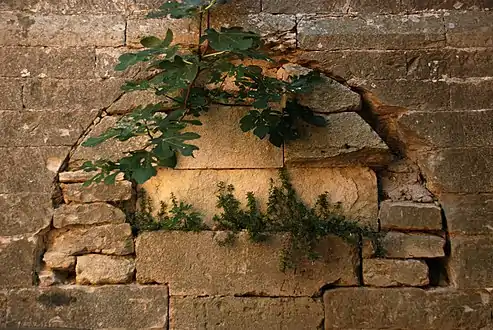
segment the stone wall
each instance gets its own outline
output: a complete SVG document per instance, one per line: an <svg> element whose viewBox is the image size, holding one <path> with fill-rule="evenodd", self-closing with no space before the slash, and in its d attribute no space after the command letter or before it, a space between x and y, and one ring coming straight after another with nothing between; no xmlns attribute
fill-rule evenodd
<svg viewBox="0 0 493 330"><path fill-rule="evenodd" d="M307 203L326 190L333 201L341 203L344 214L382 232L386 256L377 258L371 243L364 241L360 249L331 236L320 244L321 259L284 273L277 268L280 237L276 236L266 245L251 244L242 233L232 249L216 244L224 232L150 232L134 237L123 211L135 207L137 187L120 179L114 186L81 187L87 176L75 170L83 161L102 156L115 157L129 145L111 143L92 149L80 147L82 140L103 130L148 95L122 95L118 86L135 71L124 75L111 70L119 54L137 46L140 37L173 27L182 41L197 39L191 22L143 19L146 11L161 1L114 0L66 1L44 0L0 1L0 150L3 174L0 185L0 328L49 327L53 328L286 329L488 329L493 327L491 292L493 285L492 151L493 29L493 3L489 0L405 0L395 1L333 0L237 0L212 16L212 25L240 23L258 31L289 54L291 61L322 69L329 77L321 92L305 101L328 118L329 127L313 130L301 140L278 149L232 128L244 109L230 108L223 122L217 120L217 107L207 114L196 159L179 159L178 170L164 170L143 186L155 203L169 198L170 193L192 204L210 220L215 211L214 190L218 180L234 184L239 197L252 190L265 202L270 178L275 178L277 169L286 165L296 188Z"/></svg>

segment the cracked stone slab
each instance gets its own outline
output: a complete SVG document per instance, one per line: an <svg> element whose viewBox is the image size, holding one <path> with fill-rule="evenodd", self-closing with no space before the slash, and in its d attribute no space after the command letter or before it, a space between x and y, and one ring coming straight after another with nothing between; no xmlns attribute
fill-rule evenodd
<svg viewBox="0 0 493 330"><path fill-rule="evenodd" d="M408 286L425 286L429 284L428 271L428 267L425 262L418 260L404 260L382 259L363 259L363 281L366 286L381 287Z"/></svg>

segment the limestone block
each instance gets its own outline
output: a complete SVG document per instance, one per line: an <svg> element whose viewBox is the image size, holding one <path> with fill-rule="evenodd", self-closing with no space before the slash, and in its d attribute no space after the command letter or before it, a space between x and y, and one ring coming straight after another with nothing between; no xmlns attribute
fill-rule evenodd
<svg viewBox="0 0 493 330"><path fill-rule="evenodd" d="M460 235L451 237L451 255L448 266L449 274L452 285L458 288L489 288L493 287L493 240L490 235L484 236L464 236Z"/></svg>
<svg viewBox="0 0 493 330"><path fill-rule="evenodd" d="M39 194L35 193L15 193L11 194L0 194L0 219L0 236L10 236L28 233L34 233L44 228L49 227L53 210L52 207L51 195L47 193L43 193Z"/></svg>
<svg viewBox="0 0 493 330"><path fill-rule="evenodd" d="M74 270L76 263L76 257L67 255L68 254L57 252L46 252L43 256L43 261L48 268L55 270Z"/></svg>
<svg viewBox="0 0 493 330"><path fill-rule="evenodd" d="M306 297L295 298L231 297L182 297L172 296L170 300L170 330L191 329L205 329L213 325L217 329L233 329L237 330L256 329L284 329L288 330L311 329L317 329L323 322L323 308L321 303L314 299Z"/></svg>
<svg viewBox="0 0 493 330"><path fill-rule="evenodd" d="M126 255L134 252L133 238L130 225L128 224L116 224L114 225L105 225L94 227L85 228L57 229L50 231L48 235L48 252L55 252L70 255L77 255L89 253L97 253L113 255Z"/></svg>
<svg viewBox="0 0 493 330"><path fill-rule="evenodd" d="M112 285L96 287L70 286L13 290L8 292L8 311L7 328L69 328L110 329L165 329L168 315L168 295L166 286L148 286L144 287L132 285Z"/></svg>
<svg viewBox="0 0 493 330"><path fill-rule="evenodd" d="M35 262L37 247L37 240L33 238L20 238L22 239L6 238L2 237L0 240L0 288L5 287L11 288L16 287L29 287L33 285L33 281Z"/></svg>
<svg viewBox="0 0 493 330"><path fill-rule="evenodd" d="M65 204L55 210L53 218L53 226L56 228L60 228L72 225L86 225L103 224L114 223L112 224L124 223L126 218L125 213L119 209L106 203L92 203L90 204Z"/></svg>
<svg viewBox="0 0 493 330"><path fill-rule="evenodd" d="M363 281L366 286L382 287L405 286L425 286L429 284L428 271L428 267L423 261L415 260L404 260L382 259L363 259Z"/></svg>
<svg viewBox="0 0 493 330"><path fill-rule="evenodd" d="M142 186L154 203L155 209L159 209L160 201L169 202L171 192L179 199L193 205L195 209L203 215L206 222L211 223L212 216L220 211L215 207L217 199L216 194L218 181L235 185L235 195L243 202L248 191L254 192L259 202L260 207L265 209L270 185L270 179L277 180L278 174L276 170L261 169L241 170L225 170L221 171L209 170L182 170L160 169L157 174ZM377 191L375 174L371 170L364 168L306 168L296 167L288 170L293 185L298 194L305 203L313 205L319 195L327 192L332 203L341 203L342 211L349 219L358 221L376 229L378 208L377 203Z"/></svg>
<svg viewBox="0 0 493 330"><path fill-rule="evenodd" d="M413 234L394 232L390 232L385 235L382 241L383 248L386 250L386 257L393 258L407 259L412 258L433 258L445 256L444 248L445 244L445 239L439 236L422 234Z"/></svg>
<svg viewBox="0 0 493 330"><path fill-rule="evenodd" d="M2 98L0 98L0 110L21 110L23 106L22 103L22 91L23 85L21 79L16 79L2 78L0 81L0 88L2 91Z"/></svg>
<svg viewBox="0 0 493 330"><path fill-rule="evenodd" d="M337 285L357 285L356 269L357 257L355 246L350 246L340 238L327 237L316 250L321 254L321 259L313 262L302 260L296 270L287 270L285 274L279 270L279 255L283 242L282 236L278 235L265 243L258 244L250 242L246 233L241 233L236 243L232 246L220 246L218 243L223 232L213 232L207 231L195 233L173 231L175 232L150 232L139 235L136 245L136 259L137 281L142 284L151 283L169 283L171 295L242 295L246 294L274 296L312 296L323 286L330 283Z"/></svg>
<svg viewBox="0 0 493 330"><path fill-rule="evenodd" d="M493 80L486 80L478 79L470 82L468 81L450 84L451 104L451 108L454 110L474 110L489 109L493 108L493 102L488 91L493 88ZM491 114L488 112L480 113L476 112L471 115L481 115L485 117ZM478 138L477 135L473 135L473 140ZM488 137L484 135L483 139L486 141ZM467 130L466 133L470 130L466 125ZM487 131L492 128L487 127ZM475 123L471 123L472 126ZM477 128L481 130L481 127Z"/></svg>
<svg viewBox="0 0 493 330"><path fill-rule="evenodd" d="M37 272L38 282L38 286L41 287L51 287L49 286L64 284L67 280L67 273L65 272L60 272L50 269L46 268Z"/></svg>
<svg viewBox="0 0 493 330"><path fill-rule="evenodd" d="M201 135L201 139L189 141L190 143L198 146L200 150L194 152L194 158L181 156L178 159L177 169L208 169L263 168L279 168L283 166L283 150L274 146L266 140L261 140L250 132L246 133L242 132L240 128L240 120L250 110L243 107L212 107L206 114L200 118L204 126L194 126L189 129Z"/></svg>
<svg viewBox="0 0 493 330"><path fill-rule="evenodd" d="M409 202L401 202L383 201L380 206L380 211L379 215L381 228L383 230L420 230L424 231L429 230L442 230L442 223L441 208L434 204L417 203Z"/></svg>
<svg viewBox="0 0 493 330"><path fill-rule="evenodd" d="M170 18L148 19L144 17L137 17L135 18L130 18L127 23L126 38L128 46L135 48L143 47L140 43L141 39L148 36L156 36L161 38L165 37L167 29L171 29L174 33L174 43L190 44L196 44L199 37L198 35L197 22L190 19L174 19Z"/></svg>
<svg viewBox="0 0 493 330"><path fill-rule="evenodd" d="M26 10L41 13L77 14L92 13L96 14L107 13L123 13L126 8L125 0L46 0L28 0L26 1L8 1L0 3L0 10Z"/></svg>
<svg viewBox="0 0 493 330"><path fill-rule="evenodd" d="M116 114L117 115L126 114L133 111L137 106L143 106L148 104L161 103L167 103L169 100L165 98L158 96L152 91L148 90L142 91L135 91L126 93L116 102L111 105L107 110L108 114L112 115Z"/></svg>
<svg viewBox="0 0 493 330"><path fill-rule="evenodd" d="M325 329L411 329L415 330L428 329L487 329L491 322L490 316L491 308L491 294L484 291L461 291L445 288L426 290L415 288L343 288L326 291L324 295Z"/></svg>
<svg viewBox="0 0 493 330"><path fill-rule="evenodd" d="M442 194L440 197L440 202L443 208L447 220L448 232L452 234L460 233L469 234L483 234L490 235L493 231L493 194L469 194L465 195L459 194Z"/></svg>
<svg viewBox="0 0 493 330"><path fill-rule="evenodd" d="M347 113L333 114L326 116L327 126L323 127L316 127L306 124L301 124L301 139L289 142L285 147L285 161L287 164L294 163L302 166L317 167L346 166L362 165L371 166L382 166L390 161L391 155L388 147L371 127L356 113L352 112Z"/></svg>
<svg viewBox="0 0 493 330"><path fill-rule="evenodd" d="M7 318L7 297L6 293L2 292L0 294L0 324L1 326L5 326Z"/></svg>
<svg viewBox="0 0 493 330"><path fill-rule="evenodd" d="M60 172L59 175L59 182L62 183L83 183L95 176L98 173L93 171L89 172L82 170L77 170L79 171L74 171ZM123 173L119 173L116 177L116 181L120 181L124 180L124 176Z"/></svg>
<svg viewBox="0 0 493 330"><path fill-rule="evenodd" d="M74 202L79 203L101 202L108 201L114 201L116 202L130 200L132 196L132 184L128 181L118 181L113 185L107 185L103 183L99 184L93 184L85 188L82 183L68 184L62 184L63 195L66 203Z"/></svg>
<svg viewBox="0 0 493 330"><path fill-rule="evenodd" d="M444 16L444 21L447 28L446 32L447 38L447 44L453 47L465 48L466 47L489 47L493 46L493 28L491 24L493 20L493 13L488 11L481 12L473 11L467 12L454 12Z"/></svg>
<svg viewBox="0 0 493 330"><path fill-rule="evenodd" d="M77 256L76 277L76 282L79 284L90 284L95 285L128 283L132 281L135 269L134 257L120 257L91 254L92 255Z"/></svg>
<svg viewBox="0 0 493 330"><path fill-rule="evenodd" d="M458 10L462 11L467 10L476 10L479 8L483 9L484 8L492 7L493 6L490 2L486 1L478 0L466 0L458 2L453 0L403 0L401 5L404 10L409 11L436 10L444 9L449 10Z"/></svg>

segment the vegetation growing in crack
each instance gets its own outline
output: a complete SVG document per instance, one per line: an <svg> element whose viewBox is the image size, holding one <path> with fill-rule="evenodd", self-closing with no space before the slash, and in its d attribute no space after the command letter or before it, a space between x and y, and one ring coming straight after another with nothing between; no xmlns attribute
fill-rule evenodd
<svg viewBox="0 0 493 330"><path fill-rule="evenodd" d="M379 233L374 232L368 227L347 219L341 214L340 205L331 203L327 193L319 195L313 208L308 206L300 200L290 181L286 170L279 170L280 183L271 182L266 211L262 212L258 206L258 202L252 192L248 192L246 196L246 208L243 208L241 202L234 196L234 186L222 182L218 183L216 207L222 211L213 217L216 229L230 232L225 239L219 243L225 246L234 245L238 234L242 231L248 232L250 241L257 243L267 241L275 233L285 233L283 247L280 253L280 269L284 270L295 267L300 260L304 259L315 260L320 257L316 249L321 240L328 235L335 235L353 244L361 244L363 239L370 239L376 248L376 255L383 255L383 250L379 237ZM207 229L198 213L192 211L192 206L178 201L172 196L172 207L167 211L166 205L162 203L158 215L154 217L150 199L145 196L141 200L140 210L131 217L132 225L135 231L150 230L192 230L196 231Z"/></svg>
<svg viewBox="0 0 493 330"><path fill-rule="evenodd" d="M264 50L264 44L259 35L239 27L213 29L210 25L210 11L225 2L224 0L184 0L179 2L167 2L149 16L154 18L169 17L177 19L197 17L197 29L200 36L195 46L174 43L174 33L168 29L164 40L152 35L141 40L143 50L122 55L116 68L119 72L143 63L148 64L149 76L143 80L127 82L122 88L125 92L152 90L163 102L138 106L115 125L99 136L87 139L82 146L96 146L108 140L125 141L138 138L148 140L140 149L128 151L124 158L117 160L100 159L83 163L82 168L87 171L100 171L86 185L96 182L114 183L117 173L124 173L126 179L142 184L157 173L157 167L176 167L177 155L190 156L199 148L191 142L201 137L192 128L202 124L198 118L207 111L212 104L233 105L249 105L252 109L240 120L240 129L245 132L251 131L261 139L266 138L278 148L287 141L296 139L300 136L295 124L298 119L317 126L325 126L325 118L316 115L309 109L296 103L296 95L310 92L321 79L320 74L314 71L302 76L292 77L289 82L266 75L261 65L248 64L254 62L280 66ZM206 21L207 28L202 32L203 17Z"/></svg>

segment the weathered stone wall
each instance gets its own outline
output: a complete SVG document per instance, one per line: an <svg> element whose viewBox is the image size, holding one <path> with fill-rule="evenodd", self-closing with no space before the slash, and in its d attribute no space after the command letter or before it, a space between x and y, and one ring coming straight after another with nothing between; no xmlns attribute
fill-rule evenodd
<svg viewBox="0 0 493 330"><path fill-rule="evenodd" d="M376 258L370 241L360 250L332 236L320 244L321 259L283 274L277 268L280 237L276 237L267 245L252 245L242 234L233 249L217 245L224 232L152 232L134 237L122 211L135 204L135 186L120 179L115 186L80 187L86 176L73 171L85 160L116 155L129 146L112 143L93 149L79 147L84 138L102 131L137 103L150 97L144 94L122 95L118 86L135 72L123 74L111 70L119 54L137 46L140 38L151 33L163 34L167 26L173 28L182 42L198 38L191 22L143 19L146 11L162 1L114 0L64 1L46 0L0 0L0 151L3 174L0 184L0 327L94 328L247 329L489 329L493 327L491 292L493 285L493 184L492 178L493 48L493 2L489 0L402 0L396 1L332 0L237 0L212 16L212 25L240 23L258 31L290 53L290 60L321 69L346 84L328 80L323 92L304 101L328 117L329 127L313 130L303 139L280 150L232 128L244 109L231 108L223 122L217 120L218 109L212 109L205 118L197 159L180 159L177 170L163 170L144 187L156 203L172 193L196 206L209 220L214 213L214 188L219 180L236 185L238 196L253 190L263 202L276 169L287 165L295 186L307 203L326 190L347 215L384 233L385 258Z"/></svg>

